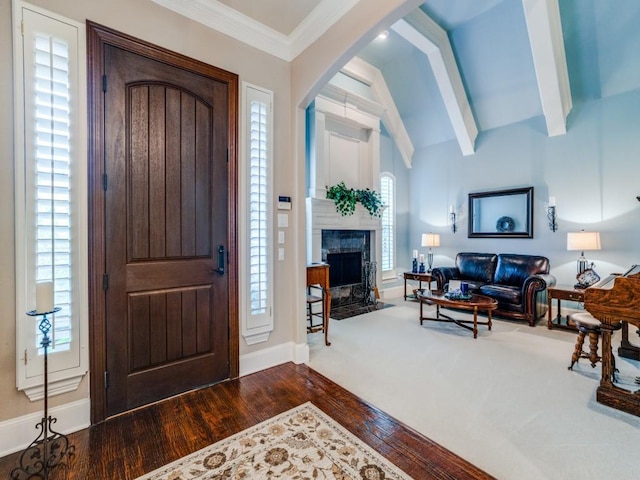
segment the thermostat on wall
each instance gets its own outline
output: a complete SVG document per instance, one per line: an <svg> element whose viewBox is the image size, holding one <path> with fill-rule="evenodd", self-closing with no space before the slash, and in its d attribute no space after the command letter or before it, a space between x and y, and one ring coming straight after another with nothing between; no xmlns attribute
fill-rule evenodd
<svg viewBox="0 0 640 480"><path fill-rule="evenodd" d="M287 196L279 196L278 199L278 209L281 210L291 210L291 197Z"/></svg>

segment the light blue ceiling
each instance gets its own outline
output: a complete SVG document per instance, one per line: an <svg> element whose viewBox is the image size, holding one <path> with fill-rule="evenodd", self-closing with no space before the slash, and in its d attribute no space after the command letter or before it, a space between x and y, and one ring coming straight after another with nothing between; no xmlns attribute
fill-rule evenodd
<svg viewBox="0 0 640 480"><path fill-rule="evenodd" d="M480 132L542 115L542 111L523 9L522 0L429 0L420 8L447 31L475 120ZM583 102L640 88L640 0L560 0L559 4L571 87L574 106ZM380 69L416 149L456 139L427 57L391 30L386 42L377 39L359 53L361 58Z"/></svg>

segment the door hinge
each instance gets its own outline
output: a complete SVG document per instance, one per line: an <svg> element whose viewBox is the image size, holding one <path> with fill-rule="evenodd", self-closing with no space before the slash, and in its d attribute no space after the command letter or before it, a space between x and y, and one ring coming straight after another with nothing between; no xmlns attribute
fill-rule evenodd
<svg viewBox="0 0 640 480"><path fill-rule="evenodd" d="M103 75L102 80L102 86L103 92L106 92L107 90L107 76L105 75Z"/></svg>
<svg viewBox="0 0 640 480"><path fill-rule="evenodd" d="M102 178L103 184L103 190L106 191L108 186L108 179L107 174L103 174Z"/></svg>
<svg viewBox="0 0 640 480"><path fill-rule="evenodd" d="M109 286L109 281L108 274L105 273L103 276L103 288L105 291L108 290Z"/></svg>
<svg viewBox="0 0 640 480"><path fill-rule="evenodd" d="M108 389L109 387L109 373L110 372L106 371L104 373L104 385L105 389Z"/></svg>
<svg viewBox="0 0 640 480"><path fill-rule="evenodd" d="M229 161L229 149L227 149L226 153L227 159L227 164Z"/></svg>
<svg viewBox="0 0 640 480"><path fill-rule="evenodd" d="M27 349L25 349L24 352L24 356L23 358L24 364L26 367L28 360L28 356Z"/></svg>

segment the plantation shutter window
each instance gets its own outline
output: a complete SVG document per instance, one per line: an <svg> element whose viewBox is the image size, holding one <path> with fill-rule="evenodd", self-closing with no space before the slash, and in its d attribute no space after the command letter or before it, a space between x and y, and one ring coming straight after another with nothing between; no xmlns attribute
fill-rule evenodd
<svg viewBox="0 0 640 480"><path fill-rule="evenodd" d="M257 87L245 83L243 87L244 117L244 140L245 150L243 166L245 173L242 177L241 186L246 207L241 209L247 216L244 223L246 227L241 235L241 249L247 254L240 257L240 269L247 276L241 287L241 303L242 333L248 344L266 341L273 328L273 262L272 161L272 132L273 128L272 93Z"/></svg>
<svg viewBox="0 0 640 480"><path fill-rule="evenodd" d="M88 368L88 337L86 141L86 85L84 45L84 26L21 2L14 2L14 24L20 25L14 37L16 145L16 274L17 382L18 389L23 390L32 401L41 398L43 393L42 333L37 329L42 317L26 317L25 312L35 309L35 285L39 282L53 282L54 304L60 311L47 317L53 326L49 332L49 394L54 395L75 389Z"/></svg>
<svg viewBox="0 0 640 480"><path fill-rule="evenodd" d="M381 199L383 204L386 208L384 209L381 217L382 237L382 269L383 279L395 277L395 270L396 266L395 255L395 179L390 173L381 173Z"/></svg>
<svg viewBox="0 0 640 480"><path fill-rule="evenodd" d="M267 307L267 292L268 286L267 282L268 266L267 243L268 239L267 230L267 134L266 118L267 105L261 101L252 100L250 109L251 113L250 149L250 173L249 177L250 193L249 209L250 219L250 275L251 315L264 314Z"/></svg>

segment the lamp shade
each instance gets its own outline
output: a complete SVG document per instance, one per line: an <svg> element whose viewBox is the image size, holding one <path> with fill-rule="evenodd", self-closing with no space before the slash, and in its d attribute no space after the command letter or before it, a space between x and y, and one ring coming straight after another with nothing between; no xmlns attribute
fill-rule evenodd
<svg viewBox="0 0 640 480"><path fill-rule="evenodd" d="M422 234L422 245L420 246L427 247L439 247L440 245L440 235L438 234L426 233L428 234Z"/></svg>
<svg viewBox="0 0 640 480"><path fill-rule="evenodd" d="M588 232L583 231L579 232L569 232L567 235L567 250L576 250L580 251L595 250L600 250L601 248L600 237L599 232Z"/></svg>

